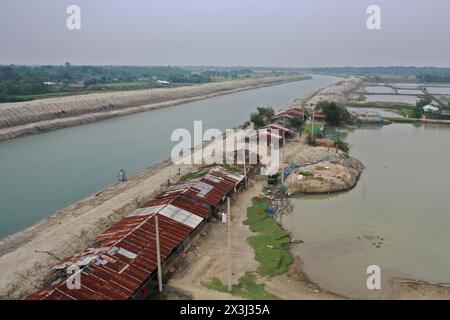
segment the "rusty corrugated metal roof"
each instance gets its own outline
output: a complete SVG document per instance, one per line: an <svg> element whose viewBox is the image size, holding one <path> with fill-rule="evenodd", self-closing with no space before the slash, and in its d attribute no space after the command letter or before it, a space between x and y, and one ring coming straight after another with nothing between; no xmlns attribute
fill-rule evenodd
<svg viewBox="0 0 450 320"><path fill-rule="evenodd" d="M228 193L234 189L242 180L243 176L215 170L200 179L174 185L155 199L148 202L141 208L134 211L98 236L93 246L63 260L52 268L67 277L68 269L75 265L79 268L81 279L81 289L69 289L68 284L70 277L59 283L40 290L26 298L32 300L117 300L129 299L149 278L157 270L156 254L155 216L158 215L160 239L161 256L162 262L173 252L212 211L211 207L220 203Z"/></svg>

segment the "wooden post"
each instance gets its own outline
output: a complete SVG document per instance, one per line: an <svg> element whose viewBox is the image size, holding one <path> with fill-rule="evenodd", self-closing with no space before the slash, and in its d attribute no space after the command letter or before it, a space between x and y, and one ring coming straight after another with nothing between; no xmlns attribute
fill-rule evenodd
<svg viewBox="0 0 450 320"><path fill-rule="evenodd" d="M159 292L162 292L163 288L162 287L162 270L161 265L160 246L159 229L158 214L156 214L155 217L155 225L156 241L157 257L158 277Z"/></svg>
<svg viewBox="0 0 450 320"><path fill-rule="evenodd" d="M228 259L227 263L228 263L227 269L227 273L228 291L232 292L231 291L232 289L231 268L231 231L230 233L231 218L230 197L227 197L227 239L228 237L227 244L227 253Z"/></svg>
<svg viewBox="0 0 450 320"><path fill-rule="evenodd" d="M314 130L315 114L315 106L313 106L312 124L311 136L312 140L313 142L314 140Z"/></svg>

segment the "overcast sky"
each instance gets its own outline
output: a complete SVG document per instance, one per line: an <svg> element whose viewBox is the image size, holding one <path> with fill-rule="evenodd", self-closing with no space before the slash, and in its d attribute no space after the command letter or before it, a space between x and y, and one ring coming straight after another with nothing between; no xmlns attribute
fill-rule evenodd
<svg viewBox="0 0 450 320"><path fill-rule="evenodd" d="M243 0L18 0L0 0L0 64L62 64L67 61L73 64L179 65L264 66L289 66L298 67L321 66L370 66L387 65L450 66L450 0ZM366 26L366 9L371 3L381 7L381 30L369 31ZM66 25L66 9L71 3L81 7L81 30L67 30Z"/></svg>

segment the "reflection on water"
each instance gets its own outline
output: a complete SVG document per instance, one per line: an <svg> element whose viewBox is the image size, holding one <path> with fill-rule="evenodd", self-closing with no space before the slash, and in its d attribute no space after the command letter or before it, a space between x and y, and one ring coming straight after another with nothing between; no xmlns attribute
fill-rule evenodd
<svg viewBox="0 0 450 320"><path fill-rule="evenodd" d="M307 242L296 249L304 261L307 274L315 281L326 288L349 296L366 298L385 297L389 294L388 279L396 275L436 282L450 282L450 215L448 202L450 186L448 166L450 162L450 127L435 125L394 124L387 126L374 126L369 129L357 129L349 133L348 140L351 146L351 154L363 162L366 168L357 186L351 191L331 196L309 196L293 199L295 211L284 219L287 227L297 237ZM382 268L383 291L369 291L366 287L366 267L373 264L378 265ZM383 238L382 244L378 249L376 236Z"/></svg>

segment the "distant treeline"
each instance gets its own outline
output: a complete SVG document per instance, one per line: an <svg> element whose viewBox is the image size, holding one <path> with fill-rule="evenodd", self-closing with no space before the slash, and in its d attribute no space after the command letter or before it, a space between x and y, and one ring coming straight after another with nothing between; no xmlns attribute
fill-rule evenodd
<svg viewBox="0 0 450 320"><path fill-rule="evenodd" d="M216 70L212 69L187 70L183 68L167 66L156 66L152 67L138 66L77 66L66 63L65 65L55 66L36 66L0 65L0 102L8 102L29 100L42 97L93 91L110 90L119 90L149 88L158 86L156 80L168 81L173 84L193 84L206 83L226 79L233 79L247 77L254 73L251 69L241 68L233 68Z"/></svg>
<svg viewBox="0 0 450 320"><path fill-rule="evenodd" d="M368 76L375 79L380 78L381 75L386 76L401 76L405 77L414 76L416 81L431 82L450 82L450 68L424 67L412 67L392 66L390 67L347 67L325 68L312 68L300 69L301 71L306 72L326 73L337 74L351 74L361 76Z"/></svg>

